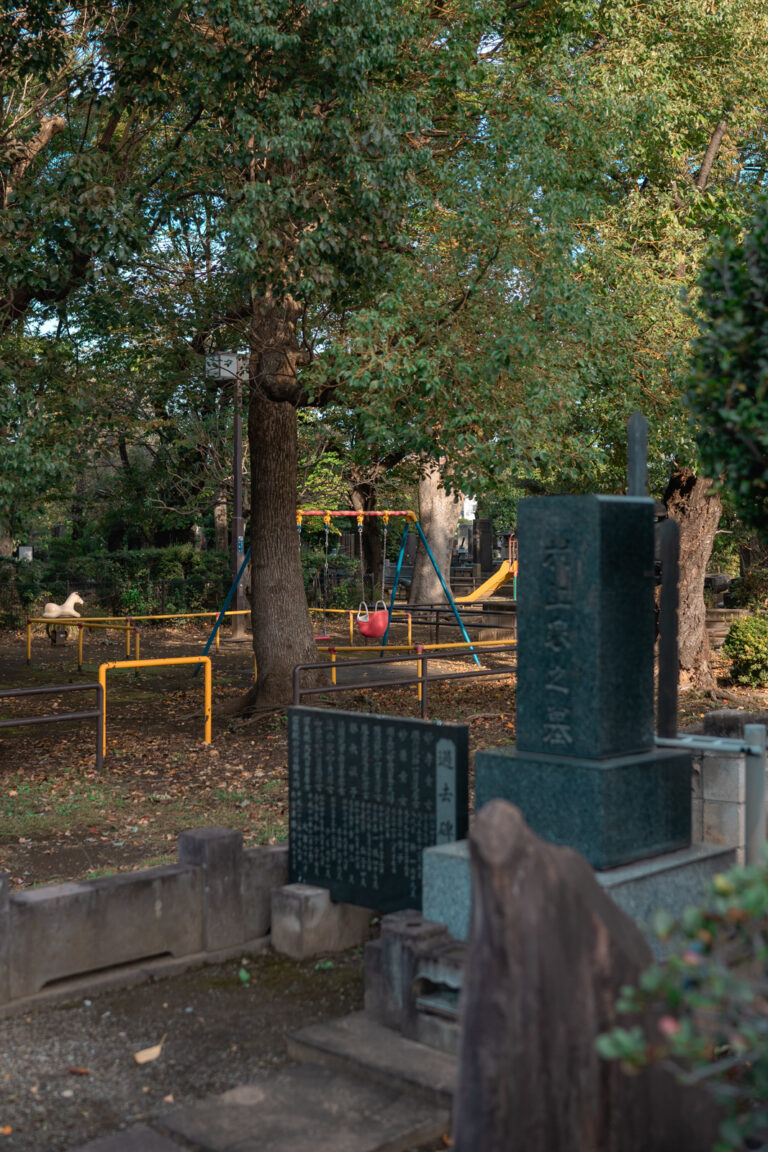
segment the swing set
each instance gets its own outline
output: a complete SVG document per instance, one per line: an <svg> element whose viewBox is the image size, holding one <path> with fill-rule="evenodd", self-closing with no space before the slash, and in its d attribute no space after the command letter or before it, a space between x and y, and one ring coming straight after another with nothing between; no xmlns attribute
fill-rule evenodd
<svg viewBox="0 0 768 1152"><path fill-rule="evenodd" d="M322 516L325 529L325 586L327 591L329 536L333 518L356 518L359 544L362 597L357 616L358 629L363 637L381 639L381 648L386 647L410 529L414 529L422 543L443 590L465 642L472 654L476 664L480 667L480 661L462 620L456 603L435 560L417 517L412 511L355 511L297 510L296 521L299 541L304 517ZM381 586L382 597L376 601L373 609L369 609L365 599L365 574L363 548L363 526L366 517L380 517L383 521L383 548ZM386 562L387 528L391 517L405 517L405 526L388 609L384 598L384 566ZM249 546L239 571L221 608L213 629L202 654L207 655L252 553ZM326 593L323 599L323 634L315 639L328 641L326 615Z"/></svg>
<svg viewBox="0 0 768 1152"><path fill-rule="evenodd" d="M435 560L417 517L412 511L344 511L298 510L296 514L297 529L300 535L304 518L312 516L322 516L325 527L325 586L327 590L329 539L332 517L356 517L360 558L360 572L362 597L357 616L358 630L365 638L382 639L382 647L386 647L410 529L415 530L423 545L466 643L479 667L480 662L468 635L455 601ZM365 574L363 544L363 525L366 517L381 517L383 522L383 535L381 589L381 598L376 601L373 609L369 609L365 599ZM386 548L388 524L391 517L405 517L405 529L397 564L389 608L384 599L384 570L386 562ZM318 640L328 640L325 611L326 596L324 594L323 611L323 635Z"/></svg>

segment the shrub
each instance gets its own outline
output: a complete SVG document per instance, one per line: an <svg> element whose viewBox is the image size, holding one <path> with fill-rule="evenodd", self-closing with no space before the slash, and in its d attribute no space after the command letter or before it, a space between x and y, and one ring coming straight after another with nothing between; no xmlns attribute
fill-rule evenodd
<svg viewBox="0 0 768 1152"><path fill-rule="evenodd" d="M724 650L731 660L731 673L734 680L740 684L752 687L763 687L768 685L768 617L761 615L750 615L736 620L731 626L724 643Z"/></svg>
<svg viewBox="0 0 768 1152"><path fill-rule="evenodd" d="M665 963L652 967L640 977L639 988L623 988L616 1008L635 1017L629 1027L615 1029L597 1040L598 1053L606 1059L619 1059L627 1071L656 1063L672 1064L682 1082L702 1083L722 1105L725 1114L718 1151L733 1152L749 1147L763 1148L768 1119L768 1002L765 998L768 951L768 862L736 869L714 877L703 907L687 909L678 924L665 913L657 913L656 932L673 947ZM638 1014L646 1023L637 1024ZM758 1143L746 1143L757 1136Z"/></svg>

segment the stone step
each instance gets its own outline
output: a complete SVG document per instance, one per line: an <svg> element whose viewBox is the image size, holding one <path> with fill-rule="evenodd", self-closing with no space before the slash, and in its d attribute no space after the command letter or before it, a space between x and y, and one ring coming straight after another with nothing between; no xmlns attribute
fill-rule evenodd
<svg viewBox="0 0 768 1152"><path fill-rule="evenodd" d="M292 1035L288 1041L288 1053L294 1060L319 1062L329 1068L347 1072L401 1092L416 1094L441 1107L450 1107L456 1081L457 1063L454 1056L421 1043L406 1039L361 1011L331 1022L309 1026Z"/></svg>
<svg viewBox="0 0 768 1152"><path fill-rule="evenodd" d="M201 1152L309 1152L406 1152L447 1132L449 1124L449 1109L424 1098L327 1067L307 1063L277 1073L161 1117L160 1126L172 1136L178 1135Z"/></svg>

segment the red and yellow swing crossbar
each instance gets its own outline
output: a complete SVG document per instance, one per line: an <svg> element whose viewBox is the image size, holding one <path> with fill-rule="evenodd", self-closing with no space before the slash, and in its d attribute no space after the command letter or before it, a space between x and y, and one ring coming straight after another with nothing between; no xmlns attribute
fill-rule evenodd
<svg viewBox="0 0 768 1152"><path fill-rule="evenodd" d="M358 519L366 517L406 517L415 522L417 518L413 511L392 510L372 511L359 511L352 509L339 511L309 510L297 510L296 514L297 524L300 524L304 517L319 516L324 518L343 517L353 517Z"/></svg>

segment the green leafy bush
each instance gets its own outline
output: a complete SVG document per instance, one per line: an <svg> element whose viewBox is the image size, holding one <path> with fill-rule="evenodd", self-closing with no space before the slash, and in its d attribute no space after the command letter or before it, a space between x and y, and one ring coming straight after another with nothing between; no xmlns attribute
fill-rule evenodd
<svg viewBox="0 0 768 1152"><path fill-rule="evenodd" d="M721 1104L724 1114L719 1152L739 1152L746 1147L763 1148L768 1119L768 1009L766 969L768 958L768 860L759 865L737 868L713 878L704 906L687 910L679 923L663 913L657 914L656 933L672 947L667 960L643 973L638 988L624 988L616 1005L620 1012L633 1014L634 1021L597 1039L597 1049L605 1059L620 1060L628 1071L656 1063L672 1064L683 1082L703 1084ZM745 1143L757 1137L758 1143Z"/></svg>
<svg viewBox="0 0 768 1152"><path fill-rule="evenodd" d="M734 680L740 684L752 687L763 687L768 685L768 617L761 615L751 615L737 619L731 626L723 646L725 653L731 658L731 673Z"/></svg>

